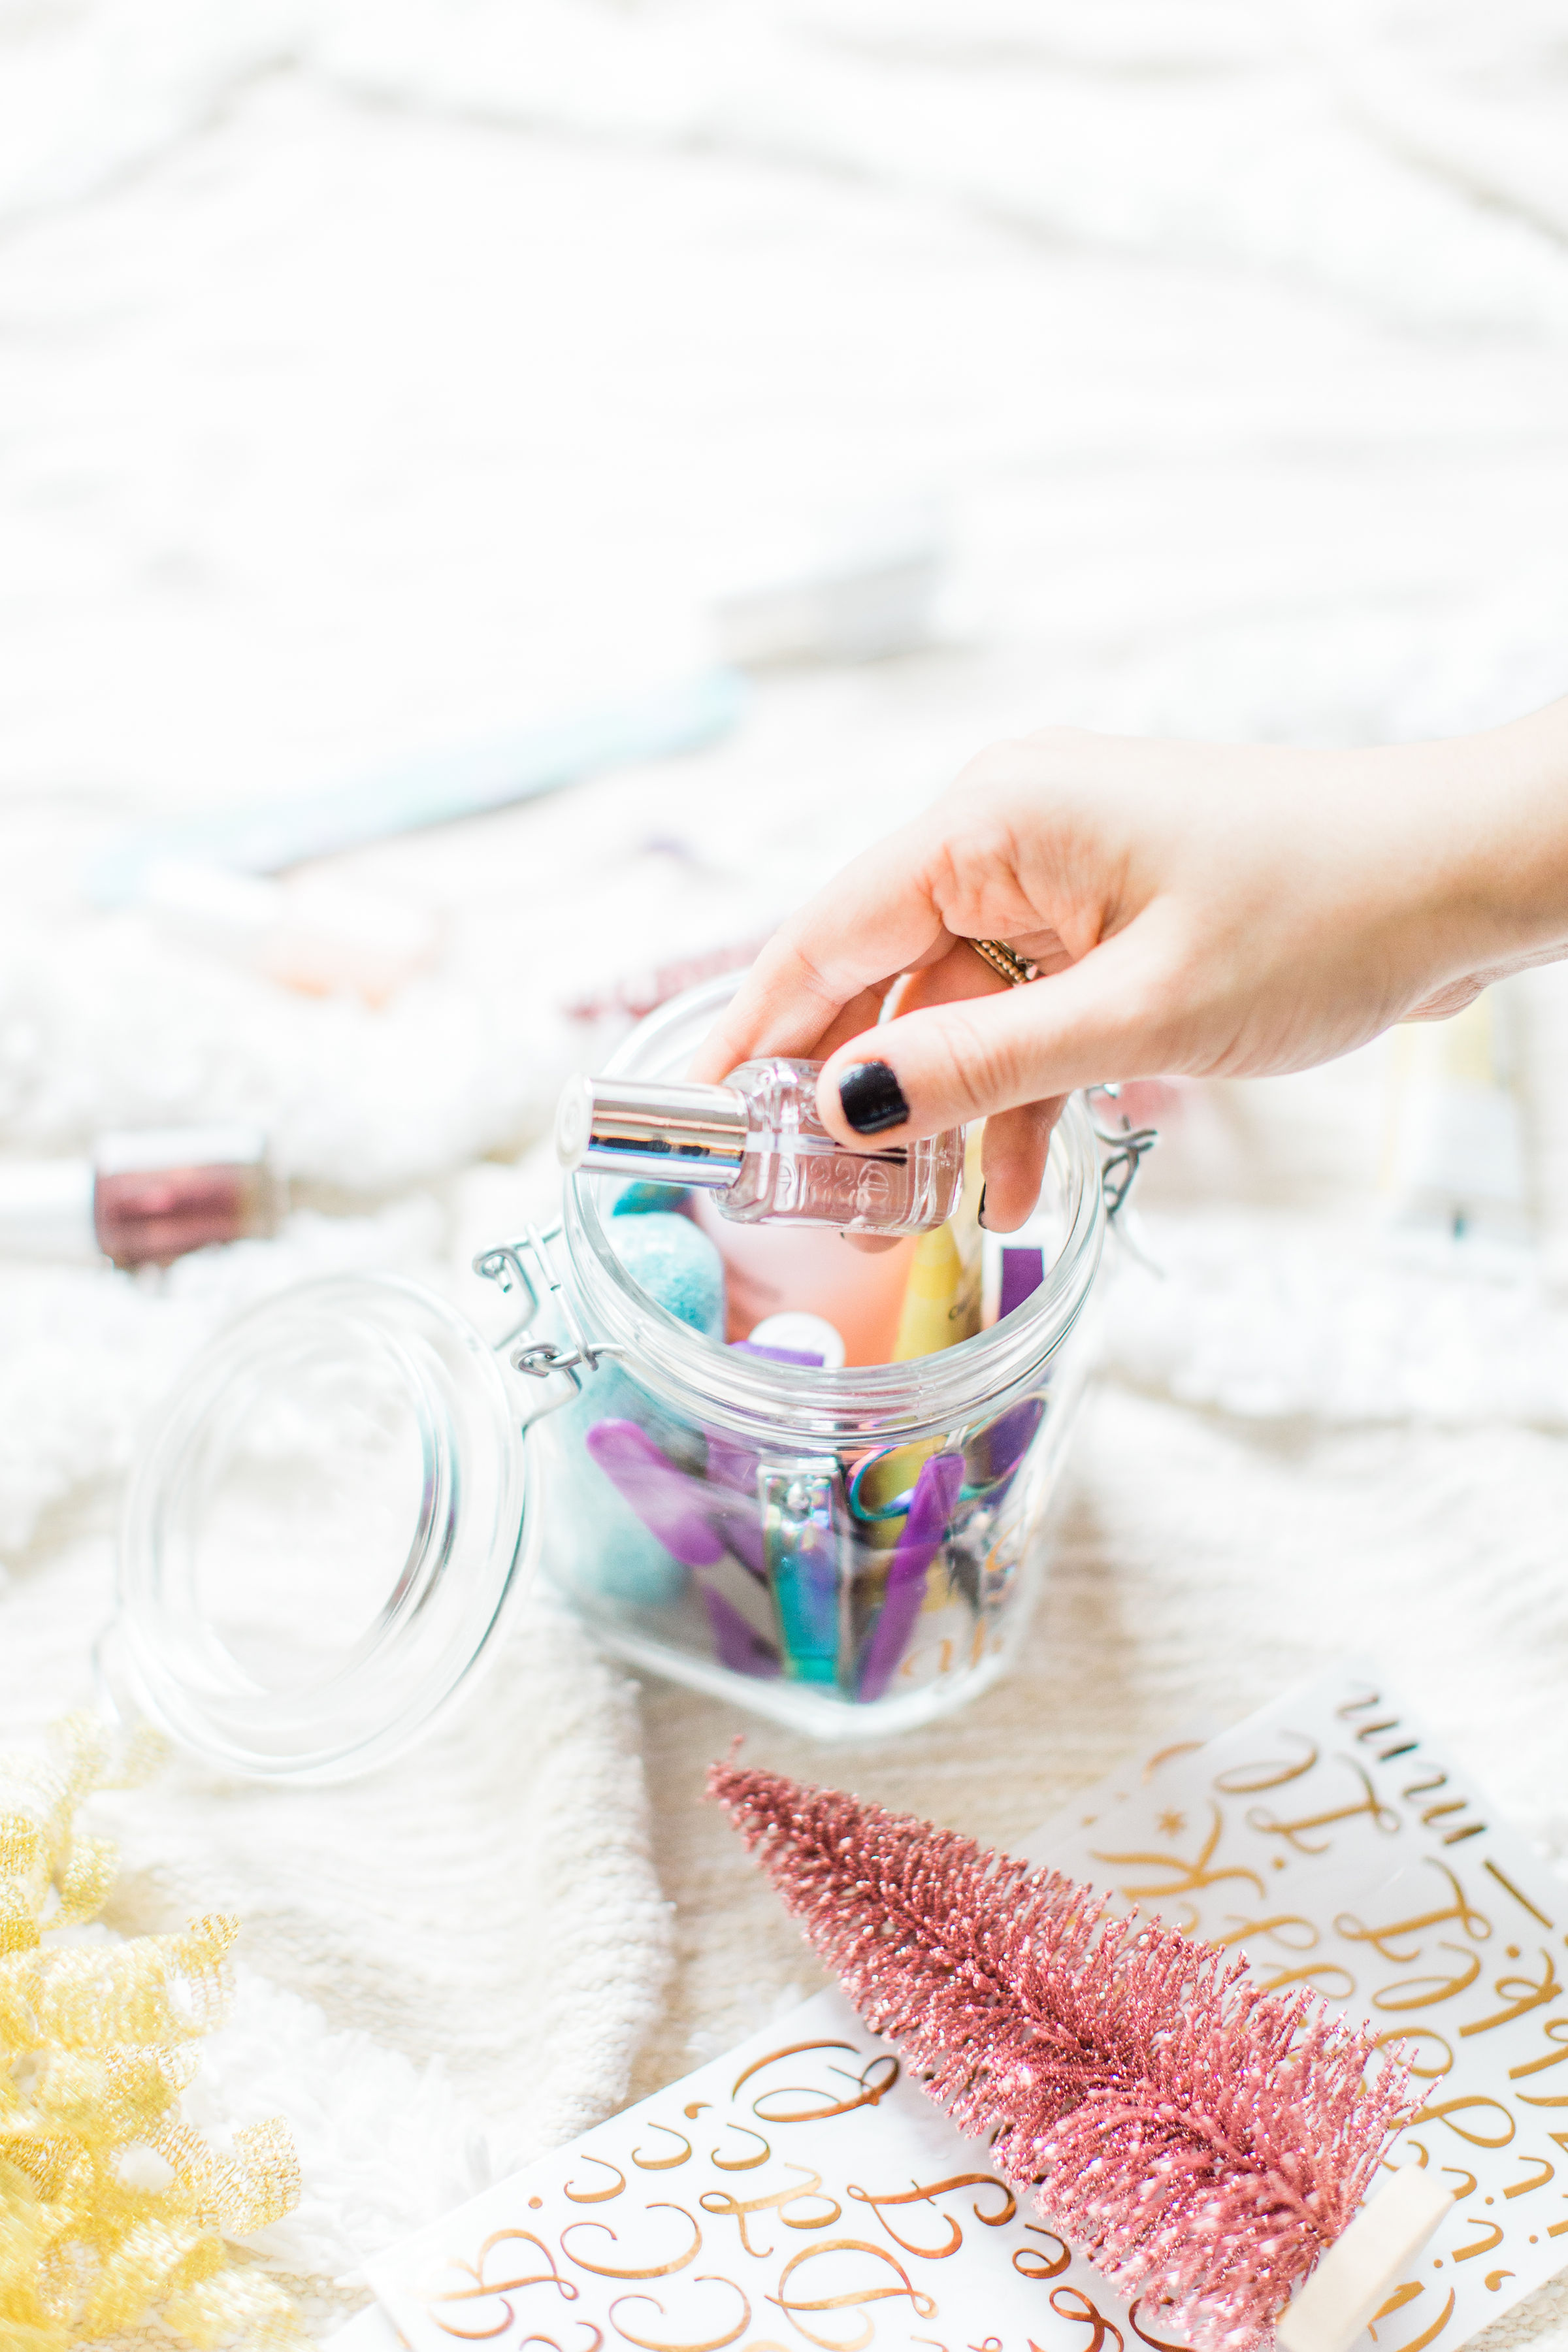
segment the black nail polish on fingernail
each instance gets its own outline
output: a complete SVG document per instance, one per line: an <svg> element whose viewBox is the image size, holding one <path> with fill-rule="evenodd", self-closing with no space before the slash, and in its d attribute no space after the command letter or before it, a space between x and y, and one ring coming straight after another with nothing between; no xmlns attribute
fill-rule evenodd
<svg viewBox="0 0 1568 2352"><path fill-rule="evenodd" d="M985 1221L986 1187L984 1181L976 1213L978 1224L984 1229Z"/></svg>
<svg viewBox="0 0 1568 2352"><path fill-rule="evenodd" d="M892 1069L883 1062L874 1061L849 1066L839 1080L840 1101L847 1122L860 1135L875 1134L904 1123L910 1116L910 1108Z"/></svg>

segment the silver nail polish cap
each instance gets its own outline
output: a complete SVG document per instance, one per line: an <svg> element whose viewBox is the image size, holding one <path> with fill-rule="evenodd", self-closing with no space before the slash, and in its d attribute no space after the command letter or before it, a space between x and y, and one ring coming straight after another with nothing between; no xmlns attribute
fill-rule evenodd
<svg viewBox="0 0 1568 2352"><path fill-rule="evenodd" d="M93 1154L96 1173L105 1175L199 1168L260 1167L268 1158L268 1139L263 1129L245 1124L228 1123L204 1126L111 1131L100 1136Z"/></svg>
<svg viewBox="0 0 1568 2352"><path fill-rule="evenodd" d="M90 1161L84 1160L7 1160L0 1163L0 1254L33 1257L91 1260L100 1256L93 1222L94 1175Z"/></svg>
<svg viewBox="0 0 1568 2352"><path fill-rule="evenodd" d="M749 1128L746 1098L736 1087L687 1083L578 1077L569 1082L561 1098L556 1123L556 1150L563 1169L594 1174L724 1189L734 1181L745 1154Z"/></svg>

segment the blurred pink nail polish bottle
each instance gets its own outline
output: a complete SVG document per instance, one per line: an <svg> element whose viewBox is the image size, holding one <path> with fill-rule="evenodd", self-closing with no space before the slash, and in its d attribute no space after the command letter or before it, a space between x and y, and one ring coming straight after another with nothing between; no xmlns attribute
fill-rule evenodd
<svg viewBox="0 0 1568 2352"><path fill-rule="evenodd" d="M109 1133L100 1138L91 1159L0 1161L0 1254L30 1257L77 1258L101 1254L121 1267L168 1264L201 1247L275 1233L282 1206L282 1185L268 1163L266 1138L252 1127L228 1125Z"/></svg>

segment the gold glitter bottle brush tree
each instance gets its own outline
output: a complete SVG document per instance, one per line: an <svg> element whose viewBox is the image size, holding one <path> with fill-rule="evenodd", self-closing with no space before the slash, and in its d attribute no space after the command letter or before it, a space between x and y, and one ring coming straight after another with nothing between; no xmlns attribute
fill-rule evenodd
<svg viewBox="0 0 1568 2352"><path fill-rule="evenodd" d="M1390 2142L1419 2105L1406 2065L1310 1994L1263 1991L1243 1960L1153 1921L1111 1916L1093 1889L847 1795L722 1762L710 1769L708 1793L721 1803L867 2024L895 2045L910 2073L965 2134L987 2137L993 2165L1118 2288L1203 2352L1250 2352L1276 2334L1284 2352L1344 2352L1451 2203L1449 2190L1414 2168L1399 2168L1357 2218Z"/></svg>

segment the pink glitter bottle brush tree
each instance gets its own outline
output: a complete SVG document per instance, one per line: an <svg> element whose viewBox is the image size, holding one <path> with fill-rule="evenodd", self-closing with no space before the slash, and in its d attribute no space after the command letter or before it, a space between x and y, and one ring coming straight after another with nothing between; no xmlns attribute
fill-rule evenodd
<svg viewBox="0 0 1568 2352"><path fill-rule="evenodd" d="M868 2026L896 2046L909 2072L966 2134L988 2138L992 2162L1116 2287L1202 2352L1247 2352L1267 2341L1297 2289L1352 2222L1393 2137L1418 2106L1407 2065L1308 1993L1271 1994L1254 1982L1245 1961L1151 1920L1108 1916L1105 1898L1085 1886L850 1796L727 1763L713 1766L708 1785ZM1395 2272L1451 2203L1441 2185L1401 2169L1281 2333L1295 2352L1321 2352L1354 2337Z"/></svg>

